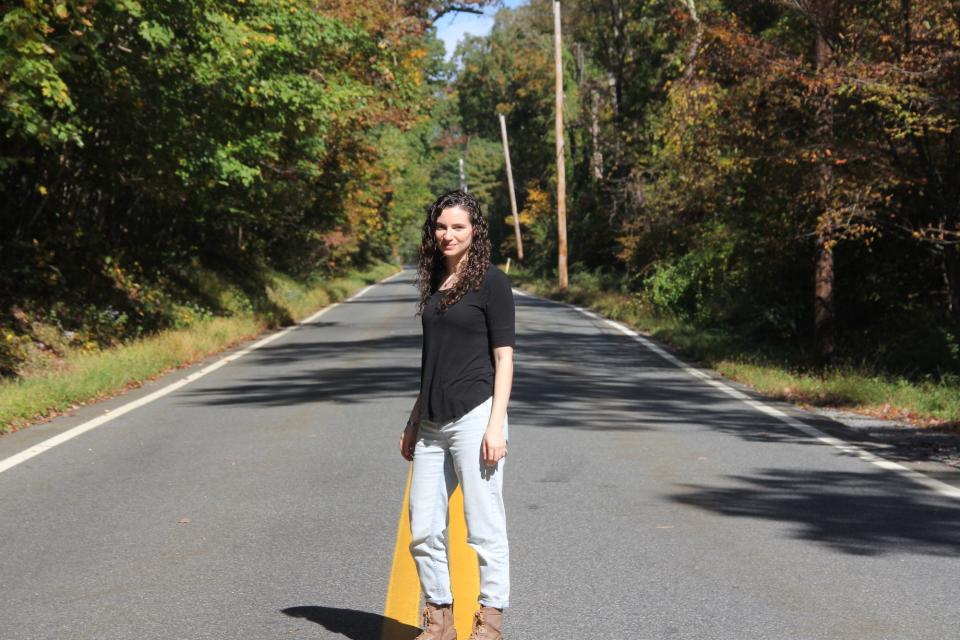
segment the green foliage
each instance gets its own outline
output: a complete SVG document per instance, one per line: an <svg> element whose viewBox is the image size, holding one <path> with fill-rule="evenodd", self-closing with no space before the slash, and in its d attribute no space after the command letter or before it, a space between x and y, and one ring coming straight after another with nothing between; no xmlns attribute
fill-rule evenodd
<svg viewBox="0 0 960 640"><path fill-rule="evenodd" d="M563 10L568 239L571 280L600 267L619 273L644 304L693 326L721 328L752 339L809 350L814 341L814 269L819 245L834 255L831 298L839 340L835 355L841 362L870 357L877 366L898 375L946 374L957 367L953 337L960 333L960 175L960 120L956 17L944 3L807 3L801 12L794 3L756 3L739 0L648 0L622 3L565 2ZM527 6L499 12L489 37L468 39L459 51L455 86L463 133L491 141L500 139L494 113L507 113L528 270L543 275L554 274L557 260L554 194L552 8L545 0L532 0ZM835 29L828 54L816 55L818 29ZM501 249L513 255L513 239L505 235Z"/></svg>
<svg viewBox="0 0 960 640"><path fill-rule="evenodd" d="M0 120L5 138L0 166L0 194L5 204L0 214L0 330L15 336L2 347L0 366L8 374L16 368L21 338L38 340L31 323L50 324L102 343L199 321L225 311L218 301L193 296L185 267L214 271L233 282L255 311L277 323L286 317L268 294L264 274L274 268L297 276L334 271L397 254L397 245L427 195L428 168L424 168L425 143L410 132L427 127L435 86L444 73L441 48L429 24L443 3L291 2L280 0L173 2L166 0L76 1L60 3L26 2L5 12L0 27Z"/></svg>
<svg viewBox="0 0 960 640"><path fill-rule="evenodd" d="M722 229L714 229L711 235L705 236L703 245L688 251L671 260L666 260L656 265L652 273L644 282L645 291L654 307L662 312L673 314L685 320L690 320L705 324L716 323L723 320L729 303L743 294L736 269L734 245Z"/></svg>
<svg viewBox="0 0 960 640"><path fill-rule="evenodd" d="M83 38L92 35L90 21L84 16L91 12L92 2L62 3L28 2L15 8L5 9L0 26L0 78L4 79L0 93L0 125L6 138L17 137L32 139L46 149L67 142L82 145L81 123L76 116L76 107L68 85L61 75L70 70L85 46ZM4 154L0 159L0 172L17 161L17 157ZM119 10L131 9L126 3L120 3Z"/></svg>
<svg viewBox="0 0 960 640"><path fill-rule="evenodd" d="M174 2L168 0L78 1L11 5L0 23L0 121L5 137L0 162L0 227L0 337L0 368L16 360L31 320L103 341L222 314L225 303L189 290L187 268L229 274L239 300L278 323L284 315L264 287L270 269L301 277L378 259L415 260L424 210L437 193L459 185L458 158L464 158L467 185L485 206L498 259L516 256L497 115L506 117L528 271L554 274L557 262L552 2L537 0L497 13L490 36L467 38L447 65L430 20L449 2L385 3L320 0L305 5L277 0ZM693 324L808 350L813 338L813 279L818 247L831 251L839 358L855 359L865 354L904 376L945 375L955 366L960 319L960 113L956 18L950 3L806 3L758 3L741 0L640 0L610 4L572 0L562 6L568 253L572 275L587 286L628 286L632 299ZM829 56L816 46L818 29L832 29Z"/></svg>

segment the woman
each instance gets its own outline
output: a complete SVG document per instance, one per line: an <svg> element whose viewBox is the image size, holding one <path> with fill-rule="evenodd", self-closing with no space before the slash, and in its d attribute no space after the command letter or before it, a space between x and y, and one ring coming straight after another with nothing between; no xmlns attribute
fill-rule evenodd
<svg viewBox="0 0 960 640"><path fill-rule="evenodd" d="M424 225L417 279L420 296L418 315L422 315L423 339L420 392L400 440L401 455L414 463L409 500L412 541L410 545L424 596L423 631L415 640L454 640L455 634L446 546L447 501L459 482L462 488L469 545L478 553L480 589L470 640L501 640L502 610L509 605L509 559L502 486L508 434L507 407L512 385L515 338L515 313L510 281L490 260L491 249L487 226L476 199L461 191L451 191L439 197L431 207Z"/></svg>

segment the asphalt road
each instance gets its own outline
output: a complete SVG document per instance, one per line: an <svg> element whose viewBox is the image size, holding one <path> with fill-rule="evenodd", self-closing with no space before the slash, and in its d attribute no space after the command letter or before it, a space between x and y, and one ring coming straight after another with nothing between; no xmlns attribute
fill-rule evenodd
<svg viewBox="0 0 960 640"><path fill-rule="evenodd" d="M960 502L811 437L686 372L606 323L554 302L517 295L518 338L505 495L511 546L512 605L504 616L507 640L947 639L957 637L960 614ZM379 638L408 463L397 452L397 439L417 393L420 331L410 270L188 385L0 473L0 640ZM184 377L215 358L66 417L0 438L0 460ZM830 429L821 418L768 402L807 423ZM937 467L924 470L958 486L957 470Z"/></svg>

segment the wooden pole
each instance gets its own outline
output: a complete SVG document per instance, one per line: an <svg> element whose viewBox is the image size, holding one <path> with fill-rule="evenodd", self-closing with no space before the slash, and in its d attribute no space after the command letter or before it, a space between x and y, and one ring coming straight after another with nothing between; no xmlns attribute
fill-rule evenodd
<svg viewBox="0 0 960 640"><path fill-rule="evenodd" d="M554 6L556 89L555 124L557 175L557 211L558 233L558 268L559 290L566 290L568 285L567 264L567 250L565 192L565 168L564 159L565 153L563 131L563 91L560 5L559 0L554 0Z"/></svg>
<svg viewBox="0 0 960 640"><path fill-rule="evenodd" d="M502 138L510 201L514 225L518 261L522 267L524 262L524 258L520 226L513 180L506 125L504 114L498 114Z"/></svg>

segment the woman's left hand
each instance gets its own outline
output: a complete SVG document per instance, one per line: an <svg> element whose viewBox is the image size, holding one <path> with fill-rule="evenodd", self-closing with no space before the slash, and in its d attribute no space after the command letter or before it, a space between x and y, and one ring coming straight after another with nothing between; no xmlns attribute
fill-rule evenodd
<svg viewBox="0 0 960 640"><path fill-rule="evenodd" d="M495 464L506 455L507 451L506 442L501 432L492 431L489 429L485 432L482 444L481 457L486 464L491 466Z"/></svg>

